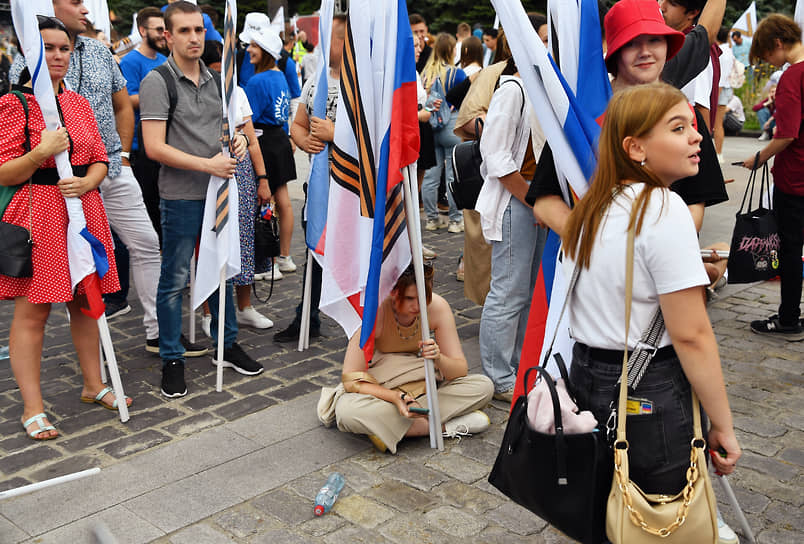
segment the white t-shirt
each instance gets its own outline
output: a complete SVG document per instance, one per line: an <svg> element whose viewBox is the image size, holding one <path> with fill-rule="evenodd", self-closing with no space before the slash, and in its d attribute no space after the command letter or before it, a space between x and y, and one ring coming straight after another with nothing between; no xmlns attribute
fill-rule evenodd
<svg viewBox="0 0 804 544"><path fill-rule="evenodd" d="M700 248L691 214L681 198L677 194L665 189L654 190L649 202L641 231L635 238L634 271L631 318L628 341L631 350L635 347L659 305L658 296L710 283L700 255ZM577 341L596 348L622 350L625 338L625 278L627 230L633 198L646 187L643 183L636 183L627 188L616 197L601 223L591 255L590 267L581 270L568 310L571 335ZM566 277L570 278L575 265L568 257L564 262ZM672 344L666 331L657 347L662 347Z"/></svg>
<svg viewBox="0 0 804 544"><path fill-rule="evenodd" d="M339 79L334 78L328 73L328 92L326 108L326 117L334 122L336 118L337 104L339 95L340 85ZM315 75L306 81L304 85L299 99L301 104L304 104L308 117L312 117L315 88L317 82Z"/></svg>
<svg viewBox="0 0 804 544"><path fill-rule="evenodd" d="M735 59L735 57L730 47L721 44L721 54L719 57L720 66L721 70L720 75L719 87L724 88L731 88L730 77Z"/></svg>
<svg viewBox="0 0 804 544"><path fill-rule="evenodd" d="M687 97L689 103L693 105L700 105L708 109L711 107L710 98L713 87L713 72L712 63L710 58L708 65L700 74L681 89L682 93Z"/></svg>
<svg viewBox="0 0 804 544"><path fill-rule="evenodd" d="M482 67L475 63L474 63L462 68L467 78L473 75L478 72L482 69Z"/></svg>
<svg viewBox="0 0 804 544"><path fill-rule="evenodd" d="M253 113L246 94L243 88L239 86L236 86L235 97L237 108L237 116L235 120L235 127L238 128L246 122L246 118L250 118Z"/></svg>

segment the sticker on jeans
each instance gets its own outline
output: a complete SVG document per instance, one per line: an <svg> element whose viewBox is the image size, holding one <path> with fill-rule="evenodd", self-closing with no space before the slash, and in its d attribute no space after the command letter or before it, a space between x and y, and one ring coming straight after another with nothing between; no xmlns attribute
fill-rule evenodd
<svg viewBox="0 0 804 544"><path fill-rule="evenodd" d="M627 397L626 413L629 415L645 415L653 413L653 402L647 399Z"/></svg>

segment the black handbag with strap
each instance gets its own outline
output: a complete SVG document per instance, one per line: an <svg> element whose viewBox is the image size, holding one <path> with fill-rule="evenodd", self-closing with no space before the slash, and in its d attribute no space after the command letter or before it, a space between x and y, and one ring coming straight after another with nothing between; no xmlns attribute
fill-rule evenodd
<svg viewBox="0 0 804 544"><path fill-rule="evenodd" d="M32 237L32 194L31 179L27 182L29 194L29 224L28 228L0 221L0 274L7 276L19 278L28 278L33 276L32 257L33 242ZM29 117L29 111L27 102L23 94L18 91L11 91L22 103L25 114L25 122L24 129L25 139L23 147L25 153L30 152L31 146L28 123ZM7 188L10 194L9 202L19 188L19 186Z"/></svg>

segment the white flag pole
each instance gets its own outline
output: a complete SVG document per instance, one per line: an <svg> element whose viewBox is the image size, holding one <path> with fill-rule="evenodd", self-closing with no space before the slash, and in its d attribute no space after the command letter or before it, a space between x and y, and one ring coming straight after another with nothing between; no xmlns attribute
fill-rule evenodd
<svg viewBox="0 0 804 544"><path fill-rule="evenodd" d="M314 257L311 249L307 248L307 258L305 270L301 321L300 324L299 338L297 350L301 352L309 348L309 337L311 313L311 292L312 270Z"/></svg>
<svg viewBox="0 0 804 544"><path fill-rule="evenodd" d="M220 273L220 282L218 292L219 301L218 308L217 339L216 360L217 364L216 381L216 392L222 392L223 378L223 368L224 332L226 309L226 271L224 266Z"/></svg>
<svg viewBox="0 0 804 544"><path fill-rule="evenodd" d="M97 320L100 338L107 361L109 374L117 401L120 420L124 423L128 421L130 417L126 400L119 372L115 352L105 314L103 312ZM103 360L101 357L101 365Z"/></svg>
<svg viewBox="0 0 804 544"><path fill-rule="evenodd" d="M410 165L403 170L403 181L407 228L409 238L412 251L412 259L414 266L420 312L420 317L422 340L426 341L430 339L430 333L426 300L419 212L418 196L411 188ZM441 419L433 361L425 358L425 376L429 413L430 446L440 451L444 451L443 437L441 429Z"/></svg>
<svg viewBox="0 0 804 544"><path fill-rule="evenodd" d="M195 288L196 260L195 255L193 255L190 262L190 274L189 287L190 311L189 334L189 343L195 343L196 339L196 330L195 315L192 301Z"/></svg>
<svg viewBox="0 0 804 544"><path fill-rule="evenodd" d="M39 482L0 492L0 500L7 499L36 491L48 487L82 478L100 473L101 469L97 467L90 469L57 477Z"/></svg>

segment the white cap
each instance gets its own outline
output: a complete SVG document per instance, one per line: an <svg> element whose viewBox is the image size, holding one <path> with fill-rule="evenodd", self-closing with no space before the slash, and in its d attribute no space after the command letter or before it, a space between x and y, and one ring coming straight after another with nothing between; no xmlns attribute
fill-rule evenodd
<svg viewBox="0 0 804 544"><path fill-rule="evenodd" d="M283 43L277 32L270 28L264 28L258 31L254 31L250 32L250 40L258 44L261 48L272 56L276 60L280 59Z"/></svg>
<svg viewBox="0 0 804 544"><path fill-rule="evenodd" d="M247 13L245 18L244 29L239 36L240 41L247 43L252 42L252 34L261 30L269 27L271 23L269 18L265 13L257 12Z"/></svg>

